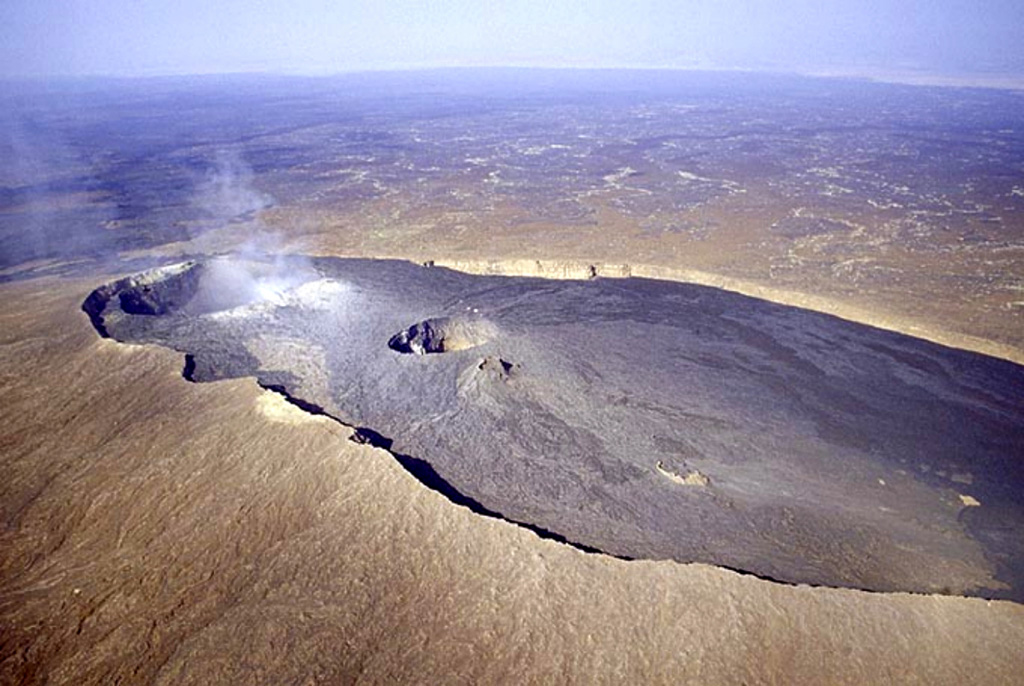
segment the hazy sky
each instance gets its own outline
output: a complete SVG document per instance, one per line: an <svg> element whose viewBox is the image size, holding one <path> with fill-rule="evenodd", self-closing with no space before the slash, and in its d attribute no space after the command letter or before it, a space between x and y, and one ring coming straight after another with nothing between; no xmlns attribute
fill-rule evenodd
<svg viewBox="0 0 1024 686"><path fill-rule="evenodd" d="M862 70L923 71L940 74L987 71L1024 76L1024 0L751 0L520 0L367 0L287 0L0 0L0 76L109 74L130 75L258 71L312 73L395 67L468 65L741 67L813 72Z"/></svg>

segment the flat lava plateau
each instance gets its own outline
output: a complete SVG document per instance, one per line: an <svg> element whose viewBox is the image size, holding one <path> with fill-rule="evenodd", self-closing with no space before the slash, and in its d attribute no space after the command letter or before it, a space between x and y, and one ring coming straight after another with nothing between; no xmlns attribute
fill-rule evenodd
<svg viewBox="0 0 1024 686"><path fill-rule="evenodd" d="M123 342L160 344L188 354L184 375L195 382L250 376L304 408L357 428L356 438L387 449L420 480L458 502L584 548L623 557L707 562L783 581L887 591L940 592L1024 600L1024 542L1014 534L1024 523L1024 368L1010 362L704 286L642 279L550 280L476 275L402 261L282 257L191 261L122 279L94 291L83 305L100 332Z"/></svg>

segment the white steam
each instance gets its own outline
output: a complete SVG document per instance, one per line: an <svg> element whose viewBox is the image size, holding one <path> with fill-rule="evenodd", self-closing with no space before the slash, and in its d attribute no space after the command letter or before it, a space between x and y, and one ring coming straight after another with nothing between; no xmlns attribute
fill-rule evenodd
<svg viewBox="0 0 1024 686"><path fill-rule="evenodd" d="M195 202L200 209L215 220L226 222L270 207L273 203L272 197L256 189L253 184L255 176L250 166L236 153L220 151L216 156L214 166L209 170L197 189Z"/></svg>
<svg viewBox="0 0 1024 686"><path fill-rule="evenodd" d="M320 277L309 265L293 258L289 260L256 261L231 257L218 257L207 262L204 266L197 290L189 306L194 312L216 312L259 303L282 305L287 304L293 289Z"/></svg>
<svg viewBox="0 0 1024 686"><path fill-rule="evenodd" d="M247 234L231 255L214 258L206 263L193 303L195 311L212 313L261 304L279 306L295 304L295 288L321 278L310 261L296 256L285 257L280 254L285 248L285 239L278 231L266 225L256 213L271 206L274 202L272 197L255 187L256 175L238 152L221 151L216 154L213 165L197 185L193 203L216 224L225 224L243 218L252 220L243 224Z"/></svg>

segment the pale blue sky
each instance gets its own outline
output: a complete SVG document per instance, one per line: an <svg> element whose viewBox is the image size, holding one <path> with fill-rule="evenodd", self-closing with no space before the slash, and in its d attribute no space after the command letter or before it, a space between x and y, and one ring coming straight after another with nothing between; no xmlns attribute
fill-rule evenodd
<svg viewBox="0 0 1024 686"><path fill-rule="evenodd" d="M947 74L991 72L1024 76L1024 0L796 0L786 3L763 0L617 0L447 0L443 1L379 0L371 2L307 0L0 0L0 76L51 75L140 75L254 71L316 73L399 67L486 65L754 68L808 72L883 70Z"/></svg>

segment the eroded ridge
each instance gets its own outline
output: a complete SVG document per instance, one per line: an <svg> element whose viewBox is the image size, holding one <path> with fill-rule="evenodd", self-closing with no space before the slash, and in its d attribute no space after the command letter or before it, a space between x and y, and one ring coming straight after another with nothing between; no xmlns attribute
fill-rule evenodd
<svg viewBox="0 0 1024 686"><path fill-rule="evenodd" d="M1006 534L1024 523L1021 429L1024 424L1024 369L1012 363L702 286L637 279L561 281L471 275L402 262L295 258L196 261L123 279L95 290L83 305L100 333L123 341L156 343L186 352L186 377L199 382L249 375L303 409L353 427L355 439L386 449L421 482L481 515L496 516L585 550L623 557L703 561L785 582L1024 599L1024 542Z"/></svg>

